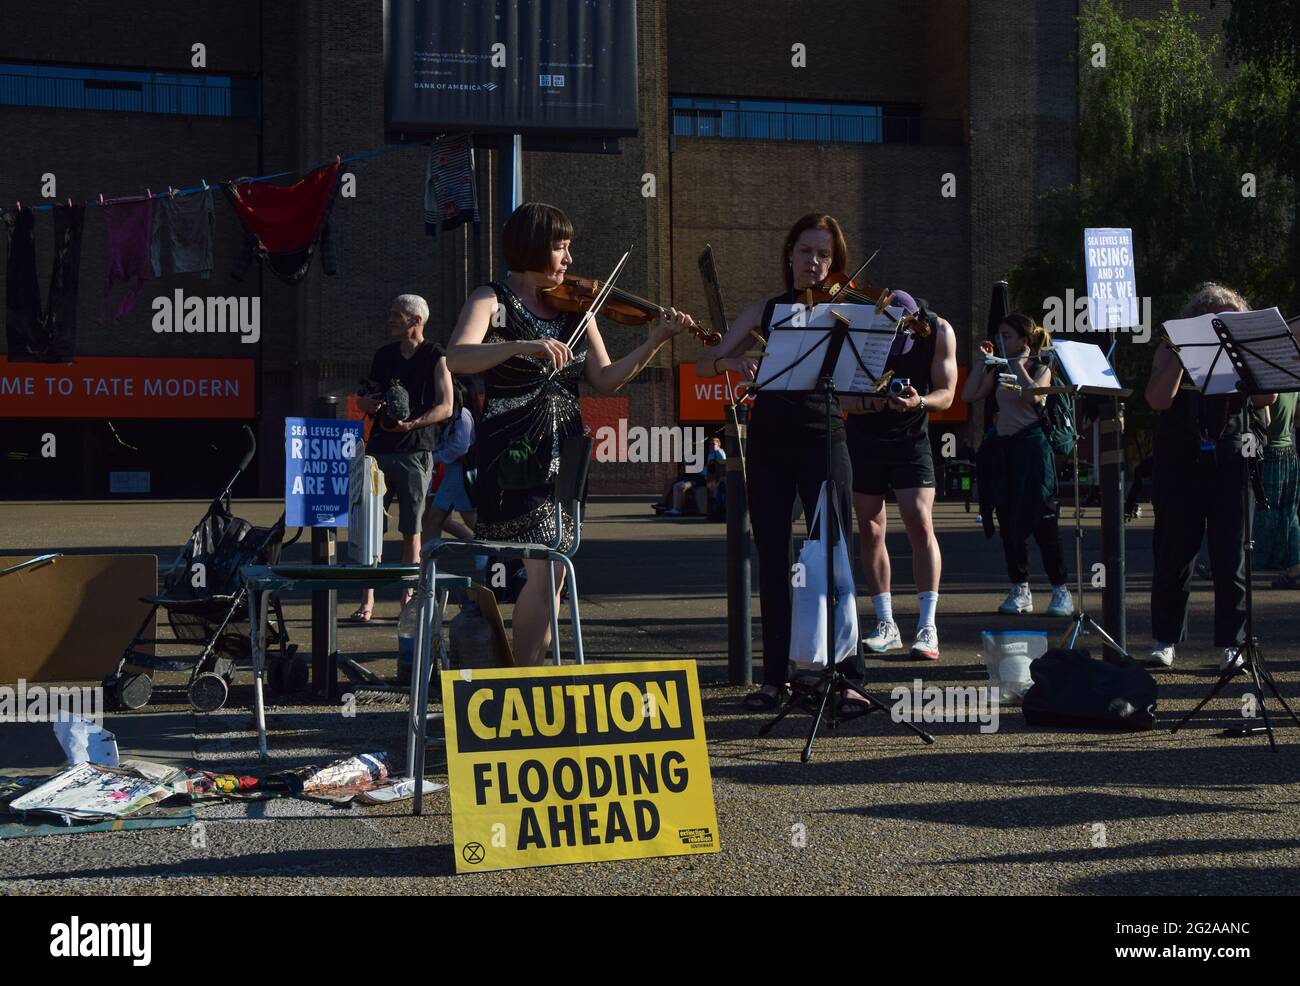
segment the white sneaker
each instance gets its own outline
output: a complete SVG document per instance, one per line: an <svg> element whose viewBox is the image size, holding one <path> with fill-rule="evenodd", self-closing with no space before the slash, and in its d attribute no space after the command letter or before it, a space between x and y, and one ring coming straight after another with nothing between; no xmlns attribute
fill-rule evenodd
<svg viewBox="0 0 1300 986"><path fill-rule="evenodd" d="M1170 667L1174 664L1175 645L1167 645L1155 640L1152 645L1150 653L1146 662L1148 666Z"/></svg>
<svg viewBox="0 0 1300 986"><path fill-rule="evenodd" d="M935 626L929 625L919 629L912 647L910 656L914 659L936 661L940 658L937 630Z"/></svg>
<svg viewBox="0 0 1300 986"><path fill-rule="evenodd" d="M901 637L897 624L891 621L879 620L873 633L863 640L863 644L867 650L873 653L881 653L902 648Z"/></svg>
<svg viewBox="0 0 1300 986"><path fill-rule="evenodd" d="M1051 600L1045 614L1052 616L1071 616L1073 612L1073 602L1072 595L1068 587L1063 585L1053 587Z"/></svg>
<svg viewBox="0 0 1300 986"><path fill-rule="evenodd" d="M1014 584L1007 597L999 607L997 612L1005 614L1033 613L1032 593L1026 584Z"/></svg>
<svg viewBox="0 0 1300 986"><path fill-rule="evenodd" d="M1224 648L1219 668L1221 674L1232 668L1238 673L1244 673L1244 657L1240 649L1234 647Z"/></svg>

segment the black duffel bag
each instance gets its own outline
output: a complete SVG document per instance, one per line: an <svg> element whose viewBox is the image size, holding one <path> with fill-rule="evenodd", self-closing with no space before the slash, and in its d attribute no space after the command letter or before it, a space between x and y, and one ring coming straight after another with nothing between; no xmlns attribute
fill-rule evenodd
<svg viewBox="0 0 1300 986"><path fill-rule="evenodd" d="M1031 663L1030 674L1034 683L1023 699L1023 712L1028 725L1100 728L1138 731L1154 729L1157 700L1157 682L1142 666L1130 660L1123 663L1092 659L1086 650L1058 649L1049 650Z"/></svg>

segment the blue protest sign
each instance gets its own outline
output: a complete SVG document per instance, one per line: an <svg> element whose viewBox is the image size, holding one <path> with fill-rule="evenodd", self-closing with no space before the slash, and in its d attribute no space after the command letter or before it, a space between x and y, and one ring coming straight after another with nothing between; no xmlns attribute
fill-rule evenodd
<svg viewBox="0 0 1300 986"><path fill-rule="evenodd" d="M1131 228L1087 228L1084 232L1085 257L1089 299L1089 324L1093 331L1110 331L1114 329L1139 326L1139 322Z"/></svg>
<svg viewBox="0 0 1300 986"><path fill-rule="evenodd" d="M361 422L329 419L285 418L285 499L286 527L346 527L348 522L349 463L362 439L363 427Z"/></svg>

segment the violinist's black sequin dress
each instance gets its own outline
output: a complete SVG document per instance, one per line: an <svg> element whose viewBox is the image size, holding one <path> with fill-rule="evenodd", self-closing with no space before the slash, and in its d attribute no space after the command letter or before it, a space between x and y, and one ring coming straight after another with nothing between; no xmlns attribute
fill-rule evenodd
<svg viewBox="0 0 1300 986"><path fill-rule="evenodd" d="M484 373L486 402L479 434L476 537L485 540L550 544L555 538L554 514L556 501L554 485L559 470L561 442L565 437L583 434L577 387L585 372L585 337L573 346L575 358L550 380L551 363L533 356L514 356ZM529 311L504 281L490 284L505 315L505 326L490 328L485 344L556 338L566 344L584 315L564 312L552 319L544 319ZM496 460L517 437L528 437L536 446L547 475L547 484L528 490L500 490ZM571 548L574 539L573 522L566 505L562 505L565 537L560 550Z"/></svg>

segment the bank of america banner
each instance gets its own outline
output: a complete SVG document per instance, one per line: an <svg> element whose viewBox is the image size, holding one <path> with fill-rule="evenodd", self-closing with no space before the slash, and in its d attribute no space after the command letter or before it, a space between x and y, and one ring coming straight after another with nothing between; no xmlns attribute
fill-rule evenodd
<svg viewBox="0 0 1300 986"><path fill-rule="evenodd" d="M529 135L561 134L627 136L637 131L637 77L635 0L385 0L386 121L389 134L453 132L514 132Z"/></svg>

